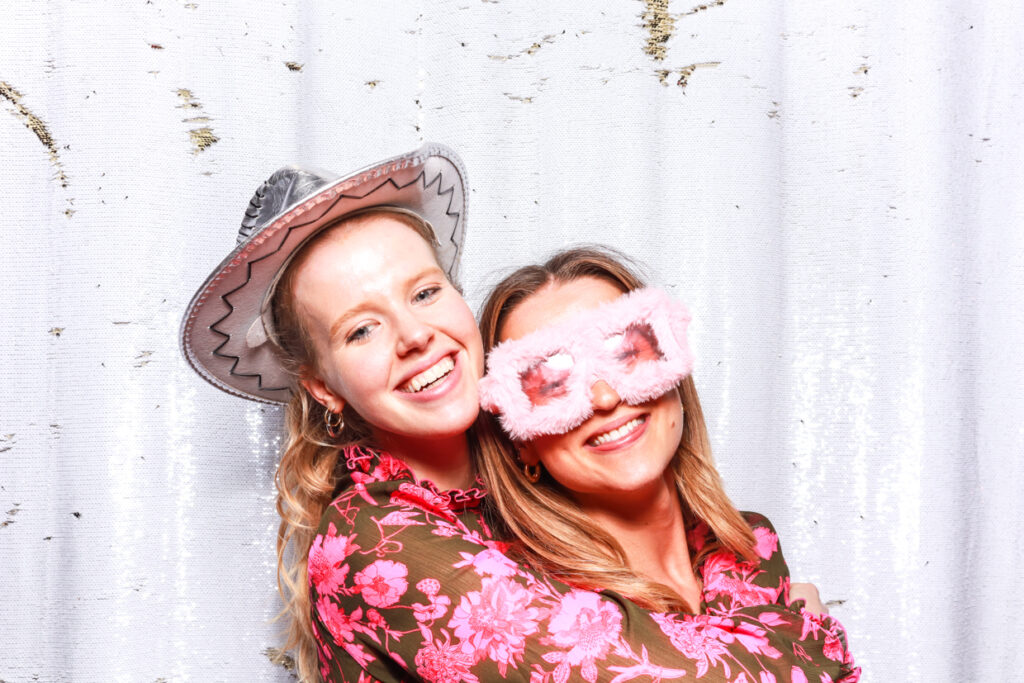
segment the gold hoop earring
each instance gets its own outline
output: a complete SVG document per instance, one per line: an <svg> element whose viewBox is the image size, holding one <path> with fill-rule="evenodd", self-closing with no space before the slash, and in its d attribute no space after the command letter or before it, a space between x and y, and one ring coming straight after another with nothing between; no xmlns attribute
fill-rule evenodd
<svg viewBox="0 0 1024 683"><path fill-rule="evenodd" d="M325 408L324 421L327 432L332 438L336 438L340 437L344 426L344 420L342 414L332 412L329 408Z"/></svg>
<svg viewBox="0 0 1024 683"><path fill-rule="evenodd" d="M541 472L539 464L532 465L523 464L522 467L523 474L530 483L535 483L539 480Z"/></svg>

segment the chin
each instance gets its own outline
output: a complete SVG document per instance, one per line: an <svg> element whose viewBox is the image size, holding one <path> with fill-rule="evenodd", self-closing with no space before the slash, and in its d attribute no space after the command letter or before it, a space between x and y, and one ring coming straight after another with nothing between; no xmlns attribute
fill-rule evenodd
<svg viewBox="0 0 1024 683"><path fill-rule="evenodd" d="M479 412L479 406L475 403L468 406L455 408L432 418L430 426L425 431L429 433L428 438L440 439L463 434L473 425Z"/></svg>

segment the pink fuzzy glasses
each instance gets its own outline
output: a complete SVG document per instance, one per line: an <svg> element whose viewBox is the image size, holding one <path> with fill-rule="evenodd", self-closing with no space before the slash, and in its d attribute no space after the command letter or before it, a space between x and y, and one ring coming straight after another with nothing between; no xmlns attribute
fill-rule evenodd
<svg viewBox="0 0 1024 683"><path fill-rule="evenodd" d="M626 403L636 405L665 394L691 372L693 360L685 335L691 317L686 308L660 289L646 288L631 292L611 302L568 317L551 326L537 330L519 339L501 342L487 356L487 372L479 386L482 408L499 415L502 426L513 439L523 441L540 435L565 433L581 424L593 414L591 387L598 380L605 380Z"/></svg>

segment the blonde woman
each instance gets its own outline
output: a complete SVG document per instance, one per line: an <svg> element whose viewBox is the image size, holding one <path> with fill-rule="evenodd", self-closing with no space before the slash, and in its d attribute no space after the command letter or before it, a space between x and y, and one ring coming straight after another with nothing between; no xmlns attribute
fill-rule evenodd
<svg viewBox="0 0 1024 683"><path fill-rule="evenodd" d="M500 535L513 542L509 555L577 587L610 590L654 611L689 613L653 617L684 652L696 636L719 641L718 656L707 660L707 668L769 675L854 680L858 674L839 640L846 637L836 622L790 607L805 620L787 653L768 628L764 644L786 654L772 661L743 639L731 640L731 630L751 616L771 624L764 607L789 605L789 575L772 525L761 515L738 512L727 497L711 457L710 444L691 371L692 359L685 336L690 313L662 291L644 287L640 279L609 251L579 248L560 253L542 265L522 268L499 283L487 300L481 317L488 371L479 388L484 406L496 414L512 441L485 431L482 470L490 486ZM828 644L814 657L804 639L821 628Z"/></svg>
<svg viewBox="0 0 1024 683"><path fill-rule="evenodd" d="M277 475L281 521L278 548L279 576L290 625L286 649L293 651L302 681L566 680L573 671L589 681L672 679L701 673L705 655L680 652L651 615L624 599L579 590L518 565L505 556L482 512L485 491L474 466L480 449L471 429L478 414L477 382L484 368L480 332L453 282L465 219L465 174L456 154L441 145L431 145L342 177L290 168L275 173L252 198L236 247L198 290L182 323L183 349L192 366L214 386L244 398L286 405L287 440ZM590 627L601 628L599 640L586 636ZM705 680L727 680L715 673Z"/></svg>

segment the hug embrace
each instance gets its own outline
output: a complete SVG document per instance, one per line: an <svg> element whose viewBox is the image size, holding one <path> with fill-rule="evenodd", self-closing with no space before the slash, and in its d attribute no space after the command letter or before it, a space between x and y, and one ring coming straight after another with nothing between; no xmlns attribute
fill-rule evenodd
<svg viewBox="0 0 1024 683"><path fill-rule="evenodd" d="M246 213L236 247L196 293L182 324L182 344L191 366L215 386L242 398L286 405L287 438L278 470L278 573L289 625L286 649L293 652L302 681L725 681L750 683L859 680L843 628L823 611L814 594L793 589L775 530L764 516L739 512L728 499L717 471L693 378L686 306L640 280L623 256L598 248L570 249L508 275L488 296L478 326L455 281L467 218L465 172L456 154L442 145L431 144L340 178L296 168L281 169L259 188Z"/></svg>

